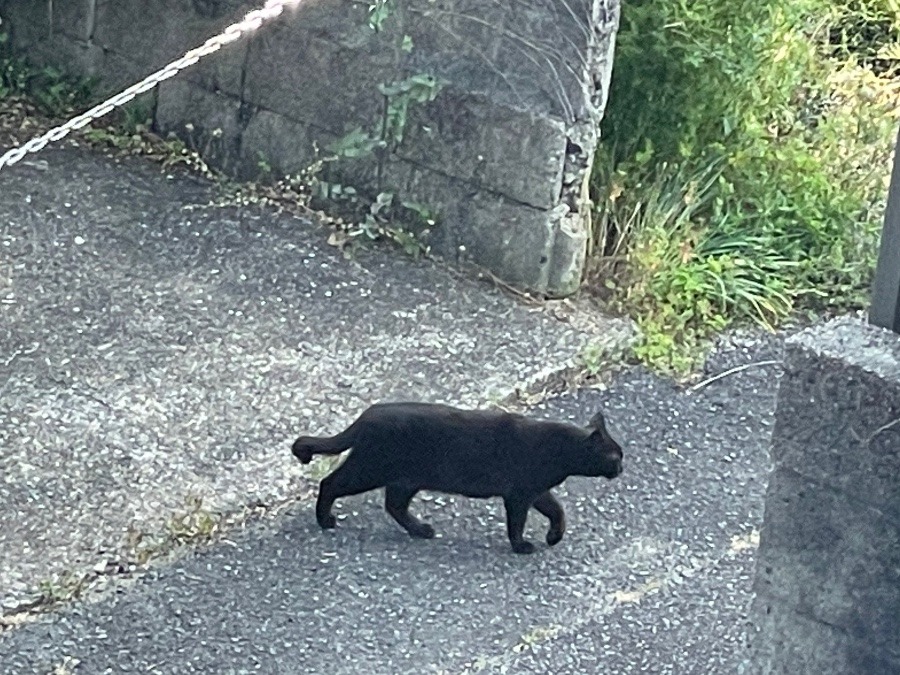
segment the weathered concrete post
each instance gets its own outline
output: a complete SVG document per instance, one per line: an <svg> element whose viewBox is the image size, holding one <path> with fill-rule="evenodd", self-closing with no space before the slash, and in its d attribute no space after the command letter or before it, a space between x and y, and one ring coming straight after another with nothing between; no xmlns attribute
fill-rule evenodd
<svg viewBox="0 0 900 675"><path fill-rule="evenodd" d="M438 213L439 224L429 239L434 251L453 262L478 264L510 283L553 295L570 294L580 281L591 222L587 185L608 90L620 0L522 0L512 3L477 0L405 0L393 3L378 32L369 27L370 1L307 0L279 20L160 87L151 108L158 129L179 133L212 164L247 178L258 175L261 164L279 174L293 173L312 164L315 143L322 149L353 130L383 129L388 103L382 85L396 85L417 75L432 75L444 83L435 100L406 109L404 133L391 139L386 150L338 167L336 178L373 193L388 192ZM202 42L261 1L235 0L56 0L52 3L0 0L0 13L16 47L34 58L98 77L109 91L129 84Z"/></svg>
<svg viewBox="0 0 900 675"><path fill-rule="evenodd" d="M756 575L750 671L755 673L884 675L900 673L900 336L875 326L844 319L802 332L788 341L771 446L772 470L767 496Z"/></svg>

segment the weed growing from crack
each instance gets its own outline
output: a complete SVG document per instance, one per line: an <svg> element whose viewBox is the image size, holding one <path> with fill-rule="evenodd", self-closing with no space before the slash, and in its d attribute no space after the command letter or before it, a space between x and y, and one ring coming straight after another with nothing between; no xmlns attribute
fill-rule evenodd
<svg viewBox="0 0 900 675"><path fill-rule="evenodd" d="M187 495L183 507L170 514L166 520L163 530L150 532L133 529L128 532L126 542L130 554L140 565L144 565L152 559L163 555L178 546L189 544L198 544L210 541L219 533L222 527L222 516L204 507L203 498L198 495Z"/></svg>

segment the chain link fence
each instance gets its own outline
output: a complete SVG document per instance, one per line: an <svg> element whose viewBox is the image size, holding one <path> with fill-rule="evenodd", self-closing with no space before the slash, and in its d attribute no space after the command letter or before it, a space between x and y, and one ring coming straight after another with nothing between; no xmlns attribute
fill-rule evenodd
<svg viewBox="0 0 900 675"><path fill-rule="evenodd" d="M303 0L268 0L263 7L249 12L239 21L227 27L219 34L208 39L203 45L187 52L181 57L111 97L98 105L16 148L11 149L0 156L0 171L14 164L30 153L39 152L49 144L63 139L71 132L82 128L129 102L139 95L151 89L225 46L239 39L244 35L257 29L263 24L280 16L287 6L295 6Z"/></svg>

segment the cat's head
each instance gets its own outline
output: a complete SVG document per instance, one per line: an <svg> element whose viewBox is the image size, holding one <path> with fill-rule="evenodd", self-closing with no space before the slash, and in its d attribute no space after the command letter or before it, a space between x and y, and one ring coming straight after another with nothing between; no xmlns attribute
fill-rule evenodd
<svg viewBox="0 0 900 675"><path fill-rule="evenodd" d="M585 474L592 476L602 476L609 479L615 478L623 472L623 452L621 446L608 432L603 414L598 411L588 423L590 433L586 440L588 446L587 450L589 455L585 469Z"/></svg>

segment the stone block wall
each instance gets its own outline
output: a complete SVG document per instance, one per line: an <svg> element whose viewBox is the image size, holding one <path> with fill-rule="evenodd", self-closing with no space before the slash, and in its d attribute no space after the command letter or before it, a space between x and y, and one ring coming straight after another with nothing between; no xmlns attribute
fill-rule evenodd
<svg viewBox="0 0 900 675"><path fill-rule="evenodd" d="M856 321L843 319L803 332L788 341L785 354L785 371L779 390L771 453L774 465L769 484L757 568L753 614L752 655L753 672L882 675L900 673L900 335Z"/></svg>
<svg viewBox="0 0 900 675"><path fill-rule="evenodd" d="M378 33L368 26L369 1L305 0L275 21L162 85L153 93L152 112L159 131L181 134L213 164L243 178L256 178L262 160L279 174L296 172L312 164L315 146L323 148L358 126L368 130L380 124L386 105L378 86L421 73L438 77L444 85L434 102L412 107L402 143L386 152L342 166L338 178L373 193L386 190L438 212L440 224L430 236L433 250L452 262L480 264L511 284L554 295L572 293L580 280L591 219L587 186L611 72L620 0L524 0L515 4L474 0L401 0ZM0 13L16 47L34 59L96 77L108 93L128 85L194 47L263 1L235 0L68 0L40 1L0 0Z"/></svg>

